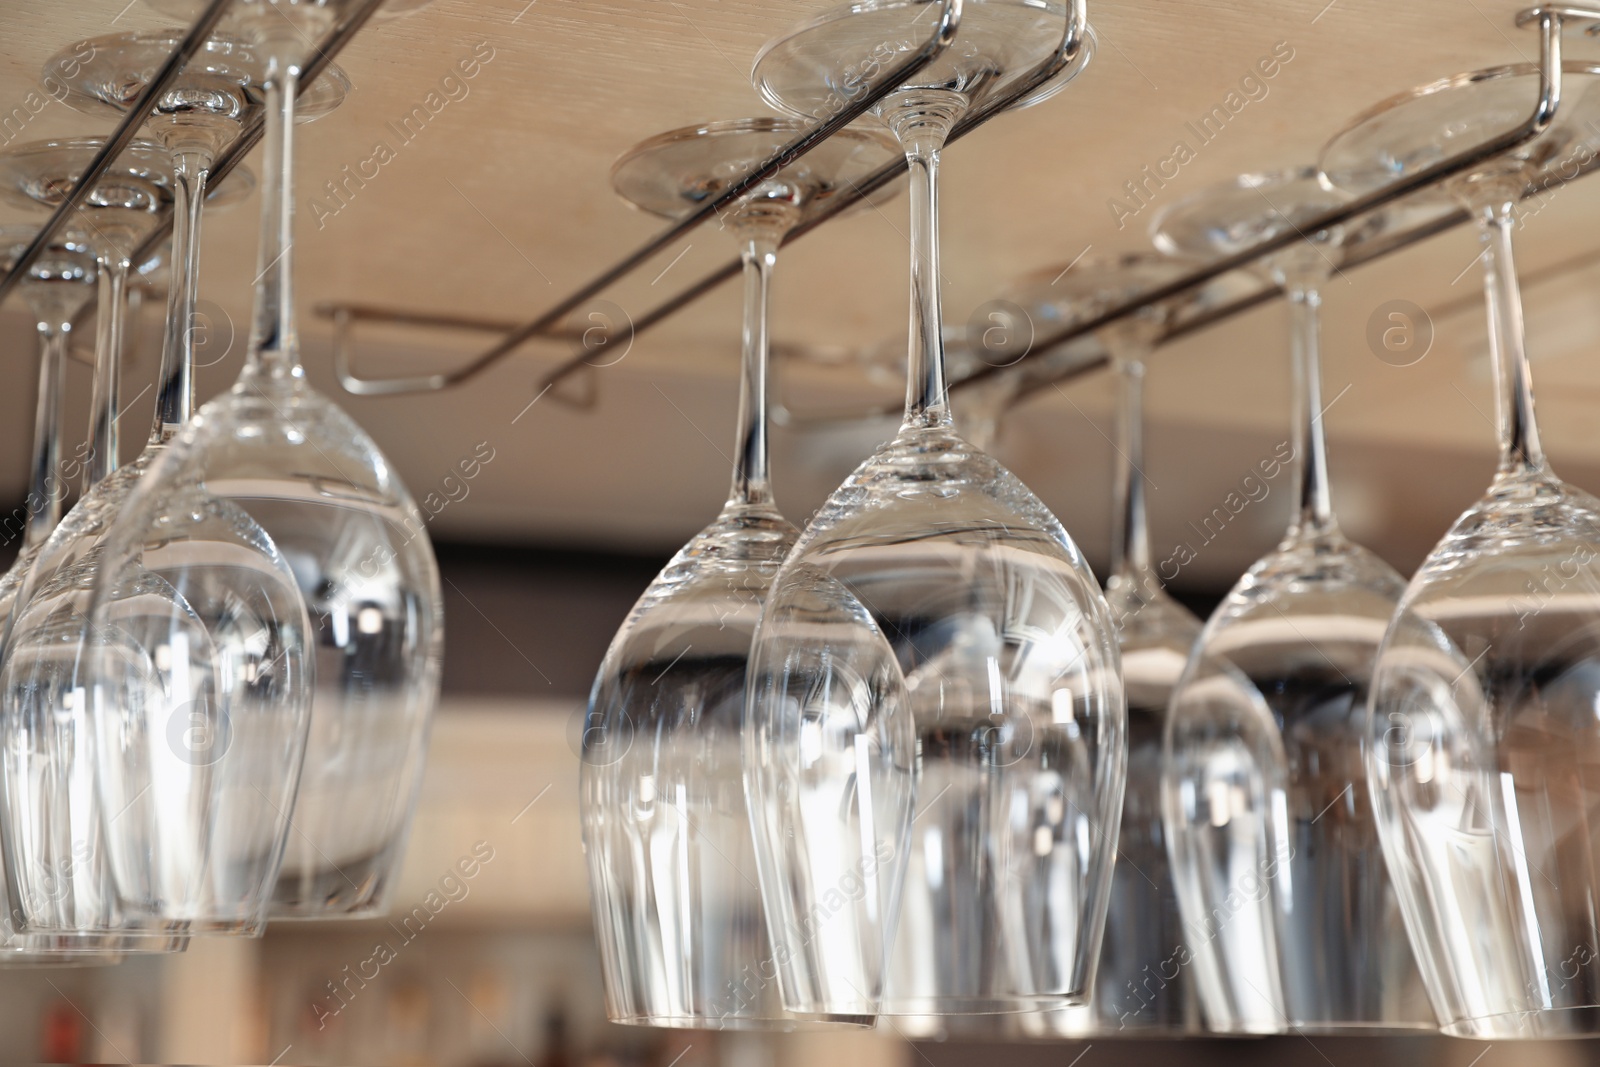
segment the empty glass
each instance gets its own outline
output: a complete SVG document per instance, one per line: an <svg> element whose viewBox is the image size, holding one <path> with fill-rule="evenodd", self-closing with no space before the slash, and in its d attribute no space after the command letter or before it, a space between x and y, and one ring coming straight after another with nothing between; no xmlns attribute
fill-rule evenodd
<svg viewBox="0 0 1600 1067"><path fill-rule="evenodd" d="M649 587L615 636L593 687L585 730L581 776L586 850L610 1016L616 1022L697 1028L791 1028L798 1020L783 1010L761 899L743 783L741 730L748 649L771 579L797 535L775 506L768 478L766 402L768 286L779 243L789 228L894 156L893 141L872 132L845 129L724 212L722 223L740 243L746 275L741 394L732 491L719 517L684 547ZM750 119L684 128L644 141L613 167L613 184L623 197L643 209L672 219L692 210L795 138L805 127L791 120Z"/></svg>
<svg viewBox="0 0 1600 1067"><path fill-rule="evenodd" d="M437 699L442 638L442 605L437 568L422 515L377 445L348 415L309 386L301 364L292 298L292 126L297 114L299 74L317 43L352 2L272 3L254 0L231 10L229 26L260 64L265 114L261 241L254 324L244 369L235 387L207 404L171 443L123 511L106 554L128 572L111 572L122 590L138 589L141 568L155 566L149 553L171 542L187 494L200 493L231 504L256 521L291 568L310 614L315 683L311 731L271 914L277 918L347 917L380 913L397 876L420 780L432 711ZM234 535L226 525L209 531L201 525L183 534L194 543L186 560L162 563L183 573L203 565L204 545L214 534L225 542ZM97 590L97 610L120 611L125 597L107 581ZM125 751L126 788L140 781L138 752ZM195 7L181 1L157 6L177 12ZM115 737L126 724L111 720L105 730Z"/></svg>
<svg viewBox="0 0 1600 1067"><path fill-rule="evenodd" d="M141 603L176 624L169 640L137 644L148 635L91 622L90 590L102 570L105 531L171 431L166 403L159 406L151 443L129 466L117 467L119 328L101 330L91 430L91 479L101 475L41 548L21 587L0 674L0 730L5 738L6 870L20 927L29 932L150 934L159 938L199 930L258 932L263 922L263 875L275 874L287 817L271 809L291 802L304 741L304 610L283 559L244 514L198 497L185 500L196 520L221 522L230 532L209 563L214 582L144 583ZM100 261L125 275L127 258L171 203L172 176L161 148L139 141L97 185L81 225L99 243ZM117 743L140 744L165 774L122 796L107 787L96 702L115 699L120 710L159 697L170 713L144 736L118 736ZM99 148L99 140L26 145L0 156L0 175L9 194L46 201L61 197ZM127 675L141 681L128 693L106 688L99 657L109 647L129 656ZM187 353L171 344L163 352L162 383L183 382L175 392L186 413L188 373L174 367ZM287 720L285 736L261 740L258 726ZM152 676L180 664L165 690L152 689ZM113 318L120 312L121 287L115 285L108 294ZM137 897L122 894L124 880L147 887ZM236 198L249 190L243 181L225 193Z"/></svg>
<svg viewBox="0 0 1600 1067"><path fill-rule="evenodd" d="M1541 172L1594 156L1599 146L1600 66L1567 62L1560 77L1563 101L1544 135L1452 182L1447 192L1480 223L1500 440L1500 466L1487 493L1455 522L1407 586L1379 653L1366 732L1376 823L1428 990L1446 1033L1483 1039L1544 1038L1600 1034L1600 938L1597 810L1600 800L1600 572L1600 500L1557 479L1544 454L1537 429L1512 246L1517 201ZM1320 164L1329 181L1353 192L1365 192L1486 140L1525 121L1539 97L1539 69L1524 63L1445 79L1386 101L1356 120L1325 147Z"/></svg>
<svg viewBox="0 0 1600 1067"><path fill-rule="evenodd" d="M1135 1036L1179 1036L1203 1031L1196 977L1190 968L1161 816L1162 746L1170 696L1201 628L1200 622L1165 592L1152 562L1147 515L1143 438L1143 392L1147 358L1170 328L1241 293L1248 283L1235 274L1154 305L1097 332L1111 358L1117 384L1112 562L1104 590L1117 627L1128 708L1127 776L1109 910L1093 998L1089 1006L1067 1010L1041 1021L1046 1032ZM1038 271L1020 280L1009 298L1034 321L1036 333L1085 321L1182 275L1184 266L1154 253L1109 258L1090 257Z"/></svg>
<svg viewBox="0 0 1600 1067"><path fill-rule="evenodd" d="M0 580L0 612L9 617L18 587L34 556L60 518L69 482L75 482L82 458L62 455L64 433L62 423L66 353L73 319L92 296L97 274L94 260L87 250L67 239L47 246L17 288L33 313L40 338L38 392L29 485L19 529L11 516L4 523L7 541L20 534L23 540L18 557ZM116 962L121 956L113 939L75 938L14 932L8 909L0 918L0 967ZM38 231L33 225L0 226L0 270L8 271Z"/></svg>
<svg viewBox="0 0 1600 1067"><path fill-rule="evenodd" d="M1344 536L1334 518L1328 484L1319 352L1319 284L1333 272L1343 249L1378 232L1383 220L1370 220L1353 231L1319 232L1266 260L1262 269L1289 299L1294 377L1293 436L1246 475L1265 497L1271 472L1293 457L1295 514L1283 541L1244 575L1210 617L1172 697L1167 729L1163 791L1169 850L1209 1028L1221 1032L1333 1031L1436 1026L1404 939L1377 837L1364 768L1365 706L1375 652L1404 584L1391 567ZM1236 252L1335 207L1347 198L1320 185L1314 169L1244 177L1202 190L1165 208L1153 223L1157 244L1170 253L1204 260ZM1219 503L1225 518L1247 499L1236 492Z"/></svg>
<svg viewBox="0 0 1600 1067"><path fill-rule="evenodd" d="M23 540L16 559L0 580L0 633L13 608L17 591L34 557L61 518L70 485L77 482L84 464L81 452L73 457L62 456L66 359L75 318L94 294L97 275L95 261L86 247L69 239L48 246L19 285L19 291L34 316L40 344L38 390L25 517L21 530ZM14 225L0 228L0 255L6 272L38 231L34 226ZM9 518L4 531L8 540L18 534Z"/></svg>
<svg viewBox="0 0 1600 1067"><path fill-rule="evenodd" d="M198 291L200 236L211 168L217 153L259 115L263 106L264 59L242 40L214 33L186 64L156 104L146 125L150 135L171 154L174 269L171 276L163 344L172 354L166 365L177 377L158 383L158 406L163 411L164 440L169 439L192 413L193 322ZM43 64L42 79L68 107L88 113L121 115L132 107L181 41L185 31L173 30L112 35L75 42ZM297 100L296 120L309 122L339 107L350 87L344 73L330 64ZM254 188L254 176L244 167L235 167L223 202L235 202Z"/></svg>
<svg viewBox="0 0 1600 1067"><path fill-rule="evenodd" d="M939 300L936 177L940 148L960 116L1014 88L1061 45L1068 11L1040 3L967 0L956 40L947 53L878 105L877 116L898 135L910 166L912 320L906 414L899 434L860 466L814 517L775 578L752 649L745 777L762 884L786 1008L805 1013L924 1014L1016 1011L1085 999L1094 974L1112 869L1123 779L1124 707L1114 627L1096 581L1059 522L1012 474L955 434L947 395ZM756 63L755 80L769 102L800 117L827 114L868 65L885 64L926 37L938 4L868 1L832 11L766 47Z"/></svg>

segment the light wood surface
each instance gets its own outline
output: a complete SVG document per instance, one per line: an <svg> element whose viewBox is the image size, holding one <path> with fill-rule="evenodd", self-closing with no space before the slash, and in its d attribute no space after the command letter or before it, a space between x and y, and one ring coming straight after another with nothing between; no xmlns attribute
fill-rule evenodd
<svg viewBox="0 0 1600 1067"><path fill-rule="evenodd" d="M441 0L417 15L366 31L341 59L356 87L343 109L301 131L297 292L312 378L332 391L326 322L309 317L312 304L335 299L512 319L530 317L645 238L658 223L623 206L608 189L609 163L639 139L688 122L764 113L749 83L749 64L764 40L829 4L807 0ZM1100 2L1089 5L1101 48L1088 72L1048 104L998 120L948 152L944 206L946 320L961 324L1011 278L1055 261L1148 248L1146 224L1162 204L1232 174L1304 164L1349 117L1396 91L1457 71L1535 58L1535 37L1511 22L1519 4L1502 0L1237 0ZM568 351L537 345L464 389L428 398L345 400L420 496L434 490L477 442L489 441L497 458L434 523L443 536L670 549L716 512L729 467L737 349L737 287L727 287L639 340L621 363L599 372L599 410L574 414L547 396L529 409L538 373ZM1351 531L1401 567L1410 567L1484 484L1492 467L1491 403L1471 234L1456 233L1334 280L1327 294L1326 379L1336 498ZM1288 376L1283 308L1273 305L1174 345L1153 366L1149 388L1155 543L1165 552L1286 434ZM782 256L775 293L775 334L781 341L862 346L905 330L906 206L902 197L810 236ZM1101 377L1040 395L1013 418L996 451L1057 511L1093 557L1103 557L1108 522L1109 390ZM1600 437L1592 433L1600 376L1590 356L1600 319L1590 294L1600 272L1593 266L1566 270L1529 291L1541 412L1549 451L1569 479L1600 489ZM0 16L0 111L25 97L47 55L81 36L164 25L163 16L128 0L9 0ZM207 220L204 295L238 331L231 355L201 375L202 389L217 391L238 371L255 271L255 200ZM778 435L777 486L786 510L801 520L891 426ZM1553 196L1518 234L1524 271L1548 270L1595 250L1600 227L1600 181L1583 181ZM0 399L0 495L21 497L31 408L31 336L19 304L0 314L13 386ZM1198 118L1224 102L1274 49L1292 56L1271 79L1252 83L1239 113L1133 216L1125 184L1167 156ZM1224 586L1277 536L1287 486L1200 554L1182 582ZM606 297L634 314L730 254L729 238L708 228ZM1382 304L1399 298L1436 310L1434 347L1418 365L1396 369L1369 350L1368 321ZM460 360L481 336L377 332L363 336L363 367L398 373ZM894 393L849 372L804 370L791 375L812 397L844 401ZM109 125L52 103L27 123L21 139L101 131ZM336 203L325 184L372 156L382 140L395 157ZM409 142L393 126L436 89L452 97ZM479 60L474 78L444 83L467 56ZM1573 37L1571 55L1600 55L1600 43ZM154 372L149 354L129 372L137 380Z"/></svg>

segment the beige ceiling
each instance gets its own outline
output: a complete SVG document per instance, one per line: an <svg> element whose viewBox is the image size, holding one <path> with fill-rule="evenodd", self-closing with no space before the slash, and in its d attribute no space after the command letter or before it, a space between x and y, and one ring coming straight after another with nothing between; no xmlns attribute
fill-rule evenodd
<svg viewBox="0 0 1600 1067"><path fill-rule="evenodd" d="M647 237L658 223L621 205L607 186L610 161L640 139L687 122L764 113L747 76L760 44L828 0L440 0L418 15L366 31L340 58L356 89L342 110L301 131L297 292L311 376L332 393L327 323L310 315L318 302L349 301L502 319L528 319ZM1146 223L1159 205L1234 173L1303 164L1348 117L1396 91L1459 70L1536 57L1533 35L1512 26L1517 4L1498 0L1090 1L1102 48L1085 75L1048 104L997 120L948 152L944 204L946 319L960 324L1017 274L1079 256L1147 249ZM496 457L435 522L443 536L667 550L715 513L729 466L737 340L737 291L729 286L637 340L623 361L598 373L598 410L574 413L549 395L530 408L539 374L568 350L535 345L463 389L432 397L344 401L376 437L420 497L483 441ZM1337 279L1327 292L1326 379L1337 500L1350 530L1401 566L1411 566L1484 483L1492 466L1492 415L1471 235L1460 231ZM1157 360L1149 385L1156 544L1166 551L1287 433L1287 374L1282 307L1270 306L1175 344ZM1600 182L1580 182L1551 197L1519 234L1522 269L1550 276L1529 292L1546 445L1568 478L1600 489L1600 436L1592 433L1600 372L1589 356L1600 319L1592 294L1600 269L1563 266L1594 250L1600 230ZM775 336L786 342L857 346L893 336L905 323L906 206L903 197L830 226L784 252L775 294ZM1105 551L1110 392L1099 375L1040 395L1013 416L996 450L1060 514L1093 557ZM0 22L0 108L24 99L47 55L81 36L165 25L143 2L6 0ZM231 353L201 378L213 392L238 372L254 267L256 201L207 220L203 294L239 331ZM892 426L885 423L777 436L779 498L801 519ZM1109 203L1276 48L1293 57L1147 207L1121 227ZM3 315L14 385L0 397L0 491L19 497L24 475L32 342L18 305ZM707 229L606 297L635 315L730 254L726 236ZM1276 536L1286 484L1199 555L1183 582L1224 585ZM364 335L358 358L367 371L409 372L466 358L483 335L379 331ZM1370 316L1396 298L1435 310L1435 345L1420 363L1399 369L1376 358L1365 339ZM391 128L475 50L482 67L418 136L402 145ZM850 371L800 370L799 384L814 401L893 395ZM51 103L17 140L101 131L109 124ZM380 139L396 150L377 175L336 204L325 184L372 154ZM130 370L134 395L154 369L148 349ZM1574 37L1572 55L1600 54L1600 44Z"/></svg>

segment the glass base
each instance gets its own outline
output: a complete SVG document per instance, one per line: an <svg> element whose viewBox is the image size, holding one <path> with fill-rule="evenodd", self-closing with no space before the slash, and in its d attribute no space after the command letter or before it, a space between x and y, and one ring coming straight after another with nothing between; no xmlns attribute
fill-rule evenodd
<svg viewBox="0 0 1600 1067"><path fill-rule="evenodd" d="M808 124L790 119L756 118L709 123L670 131L645 140L619 158L610 172L615 192L637 208L668 218L681 218L730 187L805 131ZM746 198L744 204L771 195L798 203L804 215L902 154L897 144L885 131L845 128L788 166ZM737 214L737 206L726 209L725 214Z"/></svg>
<svg viewBox="0 0 1600 1067"><path fill-rule="evenodd" d="M78 111L122 114L131 108L185 36L175 29L146 32L110 35L77 42L46 61L43 74L46 83L68 107ZM184 116L190 121L216 117L240 128L257 115L264 102L266 57L240 37L214 33L191 59L155 108L157 114ZM339 107L351 88L347 76L337 67L330 64L314 82L301 88L295 102L297 122L311 121Z"/></svg>
<svg viewBox="0 0 1600 1067"><path fill-rule="evenodd" d="M779 111L805 118L827 117L840 113L873 82L923 46L935 28L942 5L921 0L862 0L826 13L765 46L756 59L753 79L764 100ZM956 39L936 60L913 76L904 88L944 88L962 93L973 107L1013 91L1060 47L1068 16L1067 8L1040 0L967 0ZM1078 60L1013 107L1029 107L1056 94L1087 65L1093 51L1093 34L1087 30Z"/></svg>
<svg viewBox="0 0 1600 1067"><path fill-rule="evenodd" d="M1035 336L1085 320L1150 290L1172 282L1189 270L1184 264L1166 256L1149 253L1101 257L1088 256L1069 264L1056 264L1022 276L1009 287L1006 299L1022 307L1034 325ZM1175 325L1258 290L1261 285L1242 272L1232 272L1161 302L1162 316Z"/></svg>
<svg viewBox="0 0 1600 1067"><path fill-rule="evenodd" d="M1327 143L1318 161L1321 172L1331 185L1355 195L1367 193L1448 159L1520 126L1530 117L1539 98L1539 65L1523 63L1447 77L1388 99L1359 116ZM1508 156L1484 165L1485 169L1518 161L1536 172L1547 169L1564 170L1600 150L1600 64L1569 60L1563 62L1562 101L1550 129ZM1436 199L1448 199L1448 191L1438 189L1427 194Z"/></svg>
<svg viewBox="0 0 1600 1067"><path fill-rule="evenodd" d="M1231 255L1291 230L1302 231L1307 222L1348 202L1348 193L1322 185L1316 169L1307 167L1276 172L1249 174L1198 190L1157 213L1151 237L1162 253L1193 261L1207 261ZM1330 271L1355 248L1396 230L1408 228L1440 213L1439 204L1409 200L1345 224L1335 241L1328 241L1310 255L1326 259L1325 270ZM1309 254L1296 245L1268 257L1266 266L1290 256Z"/></svg>

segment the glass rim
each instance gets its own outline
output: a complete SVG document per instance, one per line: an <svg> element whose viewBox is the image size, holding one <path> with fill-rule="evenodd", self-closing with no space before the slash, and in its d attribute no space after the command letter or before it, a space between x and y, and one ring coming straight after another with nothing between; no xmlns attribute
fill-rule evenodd
<svg viewBox="0 0 1600 1067"><path fill-rule="evenodd" d="M1151 221L1148 233L1152 244L1164 254L1193 263L1213 262L1229 253L1215 247L1204 254L1181 246L1166 231L1168 221L1224 193L1248 190L1264 191L1298 182L1310 183L1327 196L1331 207L1354 202L1356 195L1331 181L1319 164L1249 172L1197 189L1158 210ZM1361 213L1341 224L1343 236L1338 243L1340 264L1354 250L1437 213L1437 205L1425 199L1410 197ZM1268 206L1298 231L1303 230L1288 214L1295 204L1269 202ZM1313 235L1302 232L1302 236L1309 240ZM1270 255L1258 263L1270 261Z"/></svg>
<svg viewBox="0 0 1600 1067"><path fill-rule="evenodd" d="M686 1029L774 1033L856 1032L875 1028L879 1016L864 1013L858 1014L785 1012L781 1014L740 1014L712 1015L708 1013L680 1012L657 1014L641 1009L617 1015L607 1012L607 1020L614 1025L671 1029Z"/></svg>
<svg viewBox="0 0 1600 1067"><path fill-rule="evenodd" d="M1109 295L1120 301L1139 296L1153 288L1168 284L1186 275L1194 266L1186 259L1154 249L1085 257L1071 264L1057 264L1028 272L1011 281L1005 298L1023 306L1025 310L1048 305L1060 311L1065 325L1075 324L1105 311L1104 298ZM1261 288L1245 270L1233 270L1185 291L1144 306L1170 318L1171 325L1180 325L1232 296ZM1145 285L1106 286L1096 292L1074 293L1064 290L1042 301L1021 299L1048 293L1057 278L1079 270L1104 276L1120 271L1134 271L1149 267L1164 274Z"/></svg>

